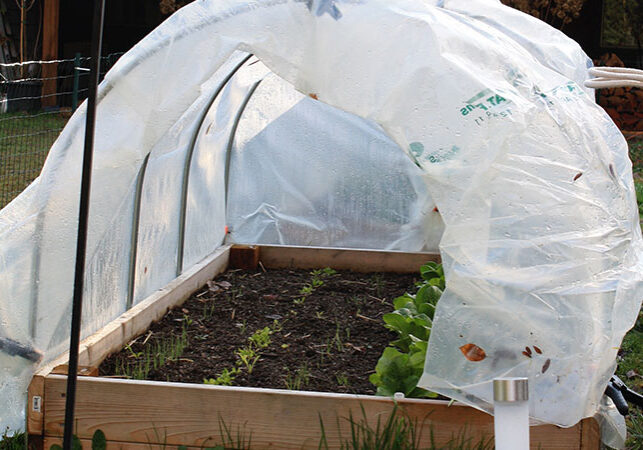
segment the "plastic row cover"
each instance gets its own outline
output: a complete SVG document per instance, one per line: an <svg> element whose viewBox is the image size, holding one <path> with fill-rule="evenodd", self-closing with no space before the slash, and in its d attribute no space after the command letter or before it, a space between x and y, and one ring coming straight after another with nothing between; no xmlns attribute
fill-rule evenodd
<svg viewBox="0 0 643 450"><path fill-rule="evenodd" d="M240 239L293 242L301 223L307 230L325 227L323 243L343 242L340 227L324 220L320 199L337 197L340 205L327 210L347 211L358 183L337 180L351 175L335 174L331 197L326 184L313 191L298 181L299 205L286 212L274 193L252 193L251 173L242 173L240 166L264 172L255 143L277 136L257 124L278 122L286 116L314 117L312 99L285 108L271 121L261 117L261 91L254 84L269 73L262 64L248 65L224 86L210 109L213 94L244 57L234 50L251 51L284 80L321 101L379 123L418 166L447 226L441 244L448 284L436 316L422 385L489 410L492 378L502 375L529 375L532 388L532 418L568 426L593 413L614 365L616 348L634 321L641 300L641 239L626 144L613 124L580 86L586 58L575 45L541 23L490 0L439 2L400 0L353 2L262 1L253 3L217 0L196 2L182 9L121 59L107 77L100 90L83 333L87 335L125 310L129 298L136 303L214 249L223 240L227 209ZM40 179L0 214L0 316L3 336L41 349L49 359L64 350L68 328L84 113L81 107L54 146ZM17 426L32 368L26 360L5 354L1 356L0 396L9 406L1 417L3 424ZM134 297L127 292L134 202L145 165ZM373 127L348 116L345 120L380 144L356 143L354 152L400 151ZM226 151L236 117L255 88L257 97L239 127L226 195ZM269 168L285 187L299 166L291 164L280 142L271 142L262 152L274 152L283 165ZM422 193L413 176L383 177L386 188ZM413 218L430 199L422 194L398 210L406 216L397 223L423 223ZM395 221L386 210L381 217L365 226L382 237ZM481 361L469 361L459 348L474 343L488 355ZM187 198L184 260L179 260L181 208ZM383 239L382 248L422 246L423 231L408 244ZM254 217L271 217L274 225L285 217L293 226L262 227ZM521 353L525 346L539 346L543 354L527 360ZM301 151L298 157L314 166L315 152ZM187 197L182 194L184 174L189 176ZM341 114L326 110L318 114L340 119ZM185 168L186 155L193 152L193 164ZM347 221L340 225L359 228L360 224ZM283 105L294 100L285 92Z"/></svg>

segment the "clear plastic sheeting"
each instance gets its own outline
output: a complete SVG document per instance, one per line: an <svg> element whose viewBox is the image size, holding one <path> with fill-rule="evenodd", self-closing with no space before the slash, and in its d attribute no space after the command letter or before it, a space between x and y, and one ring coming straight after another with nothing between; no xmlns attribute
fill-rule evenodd
<svg viewBox="0 0 643 450"><path fill-rule="evenodd" d="M494 1L336 0L203 0L183 8L119 60L100 85L90 217L83 336L87 336L216 249L223 242L228 225L228 240L411 249L433 248L445 226L440 245L448 285L436 312L422 385L490 412L493 377L529 376L531 418L568 427L598 410L602 393L614 369L617 347L637 316L643 294L643 248L627 146L616 126L581 86L585 57L577 46L542 23L512 11ZM43 352L45 362L65 350L68 338L85 111L82 105L53 146L40 178L0 213L0 338ZM23 356L0 351L1 425L20 429L26 389L35 365ZM467 359L470 344L481 348L485 358Z"/></svg>
<svg viewBox="0 0 643 450"><path fill-rule="evenodd" d="M437 251L443 228L442 220L427 190L419 169L380 128L373 123L336 109L298 93L280 78L273 75L264 80L254 93L241 117L230 156L227 219L230 242L336 247L367 248L414 251Z"/></svg>

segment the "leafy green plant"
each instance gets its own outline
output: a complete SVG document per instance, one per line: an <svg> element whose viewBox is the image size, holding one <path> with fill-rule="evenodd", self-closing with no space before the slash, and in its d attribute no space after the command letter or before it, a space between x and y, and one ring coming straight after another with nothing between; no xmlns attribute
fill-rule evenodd
<svg viewBox="0 0 643 450"><path fill-rule="evenodd" d="M369 381L377 387L376 395L393 397L395 393L399 392L403 393L405 397L422 398L430 398L438 396L431 392L418 387L417 384L422 374L424 366L427 343L423 341L413 342L408 353L402 352L393 347L387 347L378 361L374 374L369 377Z"/></svg>
<svg viewBox="0 0 643 450"><path fill-rule="evenodd" d="M256 363L261 355L255 351L252 347L249 346L247 347L237 349L235 353L239 358L238 363L242 363L245 367L248 373L251 374Z"/></svg>
<svg viewBox="0 0 643 450"><path fill-rule="evenodd" d="M387 327L399 334L399 339L391 344L408 353L411 343L419 341L428 341L430 333L435 308L442 293L441 289L437 286L431 285L427 282L421 286L416 294L412 295L407 293L399 297L394 300L394 305L396 309L393 313L385 314L383 319Z"/></svg>
<svg viewBox="0 0 643 450"><path fill-rule="evenodd" d="M233 382L236 377L239 373L239 369L235 367L229 370L226 368L224 368L221 374L216 378L203 379L204 384L217 385L230 386Z"/></svg>
<svg viewBox="0 0 643 450"><path fill-rule="evenodd" d="M250 343L258 349L262 349L266 348L270 345L271 341L271 337L270 337L273 332L270 327L265 327L262 329L257 331L251 336L249 338Z"/></svg>
<svg viewBox="0 0 643 450"><path fill-rule="evenodd" d="M445 281L443 268L442 264L437 263L433 262L429 262L420 267L420 273L424 281L431 286L437 286L442 292L445 288Z"/></svg>
<svg viewBox="0 0 643 450"><path fill-rule="evenodd" d="M394 300L395 311L384 315L383 319L386 327L398 334L398 339L394 340L384 351L378 362L374 373L368 378L377 388L377 395L392 396L397 392L401 392L407 397L433 397L437 395L416 386L423 372L426 351L431 330L435 309L445 286L444 272L441 265L430 261L419 269L423 281L417 283L418 291L414 294L406 293Z"/></svg>

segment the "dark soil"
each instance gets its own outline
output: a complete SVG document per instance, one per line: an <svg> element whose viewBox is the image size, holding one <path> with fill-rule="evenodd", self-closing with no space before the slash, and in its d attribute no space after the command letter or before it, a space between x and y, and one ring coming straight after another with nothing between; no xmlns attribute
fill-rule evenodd
<svg viewBox="0 0 643 450"><path fill-rule="evenodd" d="M231 385L350 393L373 394L375 389L368 380L383 350L396 336L383 326L382 315L392 311L392 300L407 291L415 292L414 285L420 276L400 274L361 274L349 272L332 273L291 270L248 271L232 270L220 276L178 308L173 310L118 354L112 355L99 367L102 375L128 374L133 377L142 377L132 370L139 364L143 364L147 354L158 353L158 348L187 335L188 344L179 357L172 359L157 369L152 368L144 378L151 380L203 383L205 379L215 379L226 369L240 368ZM250 373L235 352L250 345L260 356ZM262 349L249 343L249 336L265 327L271 327L270 344ZM323 283L306 294L314 279Z"/></svg>

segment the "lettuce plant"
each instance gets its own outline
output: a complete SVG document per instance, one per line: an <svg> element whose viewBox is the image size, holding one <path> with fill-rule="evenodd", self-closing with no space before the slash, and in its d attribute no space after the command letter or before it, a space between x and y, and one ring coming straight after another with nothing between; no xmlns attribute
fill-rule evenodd
<svg viewBox="0 0 643 450"><path fill-rule="evenodd" d="M401 392L407 397L433 397L437 395L416 386L422 374L427 347L436 306L445 287L444 273L441 265L431 262L422 266L420 270L422 281L417 283L418 291L414 294L406 293L394 300L394 311L383 316L386 327L398 334L398 339L394 340L384 351L376 366L375 373L368 378L377 388L377 395L392 396L397 392Z"/></svg>

